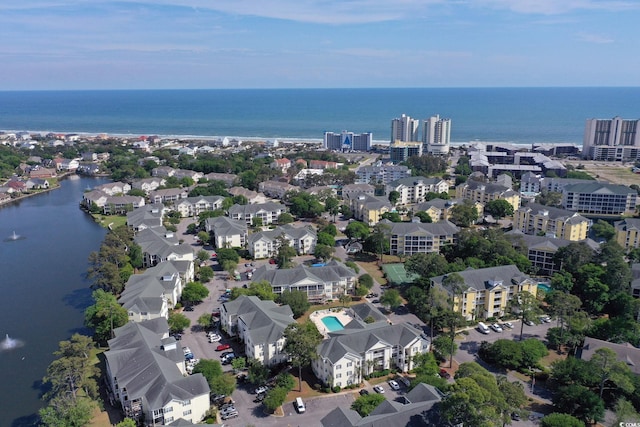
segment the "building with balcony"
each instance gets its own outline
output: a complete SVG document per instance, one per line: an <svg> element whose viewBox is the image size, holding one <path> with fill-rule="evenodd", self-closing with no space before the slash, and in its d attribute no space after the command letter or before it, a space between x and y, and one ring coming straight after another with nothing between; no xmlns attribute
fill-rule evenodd
<svg viewBox="0 0 640 427"><path fill-rule="evenodd" d="M263 225L269 225L273 223L276 223L279 216L286 211L285 205L278 203L268 202L259 204L241 205L236 204L230 207L228 212L231 219L243 221L248 225L252 225L254 218L260 219Z"/></svg>
<svg viewBox="0 0 640 427"><path fill-rule="evenodd" d="M638 204L638 196L637 191L626 186L592 181L587 182L567 185L562 189L562 199L561 203L564 208L573 211L578 212L584 215L607 216L634 215Z"/></svg>
<svg viewBox="0 0 640 427"><path fill-rule="evenodd" d="M411 176L411 171L408 167L403 165L383 164L376 165L366 165L361 167L356 170L356 184L388 184L393 181Z"/></svg>
<svg viewBox="0 0 640 427"><path fill-rule="evenodd" d="M541 234L571 241L580 241L586 239L592 221L575 212L563 209L551 207L534 203L530 203L522 206L514 212L513 229L518 230L529 235L539 235Z"/></svg>
<svg viewBox="0 0 640 427"><path fill-rule="evenodd" d="M627 250L629 250L640 247L640 218L627 218L614 222L615 233L616 231L615 238L619 245Z"/></svg>
<svg viewBox="0 0 640 427"><path fill-rule="evenodd" d="M401 254L406 256L410 256L417 253L430 253L434 252L439 253L443 246L453 244L460 229L449 221L444 221L433 223L407 222L395 223L384 220L382 221L391 228L389 233L390 243L390 255L396 255Z"/></svg>
<svg viewBox="0 0 640 427"><path fill-rule="evenodd" d="M468 180L467 182L460 184L456 187L456 198L462 199L466 199L483 204L484 205L489 202L495 200L505 200L512 205L515 212L520 206L520 197L519 193L506 186L496 183L488 183L472 180Z"/></svg>
<svg viewBox="0 0 640 427"><path fill-rule="evenodd" d="M289 245L295 249L298 255L312 254L315 248L317 237L317 232L310 226L294 227L291 223L271 230L263 231L251 234L248 239L247 244L247 248L253 259L260 259L274 257L277 253L280 246L280 239L283 238Z"/></svg>
<svg viewBox="0 0 640 427"><path fill-rule="evenodd" d="M432 155L447 155L449 152L450 143L451 121L450 119L441 119L438 114L427 119L423 120L423 152Z"/></svg>
<svg viewBox="0 0 640 427"><path fill-rule="evenodd" d="M217 217L213 218L207 218L205 221L205 229L210 234L212 241L216 248L244 248L248 237L248 230L246 221L242 220L236 220L226 217Z"/></svg>
<svg viewBox="0 0 640 427"><path fill-rule="evenodd" d="M357 134L345 130L340 133L328 132L324 132L323 144L323 148L335 151L370 151L373 136L372 133L367 133Z"/></svg>
<svg viewBox="0 0 640 427"><path fill-rule="evenodd" d="M626 120L619 117L615 117L609 120L589 119L586 121L582 152L584 159L606 161L633 161L640 160L640 137L639 128L640 120Z"/></svg>
<svg viewBox="0 0 640 427"><path fill-rule="evenodd" d="M461 313L466 320L486 319L492 317L501 317L506 314L507 305L516 294L526 291L536 297L537 291L537 281L524 274L514 265L502 266L478 269L469 269L455 273L461 276L464 281L462 292L454 292L446 283L447 275L438 276L431 278L431 284L442 288L454 299L454 311Z"/></svg>
<svg viewBox="0 0 640 427"><path fill-rule="evenodd" d="M449 189L449 184L444 179L435 177L430 178L418 176L419 177L410 177L399 179L387 184L386 189L387 195L396 190L399 194L397 203L402 204L411 204L424 202L428 193L448 193Z"/></svg>

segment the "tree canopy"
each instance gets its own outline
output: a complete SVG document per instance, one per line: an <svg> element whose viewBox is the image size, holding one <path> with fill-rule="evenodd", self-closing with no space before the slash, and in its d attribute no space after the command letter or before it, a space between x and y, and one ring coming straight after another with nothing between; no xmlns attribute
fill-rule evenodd
<svg viewBox="0 0 640 427"><path fill-rule="evenodd" d="M295 319L301 316L309 309L310 305L308 301L306 292L294 289L290 291L288 290L283 291L278 298L279 302L284 305L288 305L291 309Z"/></svg>
<svg viewBox="0 0 640 427"><path fill-rule="evenodd" d="M293 366L298 368L299 372L299 383L300 391L302 391L302 368L311 364L311 362L317 358L317 348L322 340L322 336L312 321L307 321L303 324L293 323L287 326L284 332L285 344L283 349L290 357L291 362Z"/></svg>

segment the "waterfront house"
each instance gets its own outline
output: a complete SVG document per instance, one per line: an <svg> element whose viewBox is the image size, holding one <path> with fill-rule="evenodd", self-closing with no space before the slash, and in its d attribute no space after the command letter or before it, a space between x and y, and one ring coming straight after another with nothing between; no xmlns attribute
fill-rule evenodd
<svg viewBox="0 0 640 427"><path fill-rule="evenodd" d="M289 357L283 350L285 342L283 334L287 326L295 322L292 311L288 305L279 306L272 301L263 301L256 297L243 295L232 301L226 302L220 307L220 321L221 327L230 337L237 337L239 341L243 343L245 352L248 359L256 359L265 366L269 366L288 361Z"/></svg>
<svg viewBox="0 0 640 427"><path fill-rule="evenodd" d="M127 216L126 224L136 232L148 228L160 227L163 226L163 218L166 208L161 204L154 204L152 205L148 205L144 207L127 213L126 218Z"/></svg>
<svg viewBox="0 0 640 427"><path fill-rule="evenodd" d="M124 196L108 196L103 207L103 213L106 215L125 215L125 214L141 207L145 206L145 201L144 197L132 196L122 195Z"/></svg>
<svg viewBox="0 0 640 427"><path fill-rule="evenodd" d="M166 425L180 418L195 423L201 421L210 408L210 387L202 374L187 375L184 354L174 338L169 336L168 322L164 317L139 323L130 322L114 330L115 337L108 342L109 350L104 353L106 364L106 380L110 398L119 403L125 416L154 425Z"/></svg>
<svg viewBox="0 0 640 427"><path fill-rule="evenodd" d="M146 268L157 265L158 263L169 260L194 261L194 252L191 246L187 244L181 244L172 232L167 231L164 227L157 227L153 228L147 228L140 231L134 236L134 241L141 247L143 254L143 266Z"/></svg>
<svg viewBox="0 0 640 427"><path fill-rule="evenodd" d="M131 187L145 192L145 194L149 194L151 191L155 191L160 187L166 185L166 180L162 178L154 177L147 178L132 180Z"/></svg>
<svg viewBox="0 0 640 427"><path fill-rule="evenodd" d="M431 278L431 285L441 287L453 298L454 311L461 313L466 320L485 319L492 317L501 317L505 315L508 304L516 294L526 291L535 297L537 293L537 281L522 272L514 265L501 266L477 269L470 268L456 273L464 279L463 292L455 292L446 285L447 274Z"/></svg>
<svg viewBox="0 0 640 427"><path fill-rule="evenodd" d="M190 190L182 188L170 188L166 189L162 189L149 192L149 198L152 203L161 203L174 204L178 201L182 199L186 199Z"/></svg>
<svg viewBox="0 0 640 427"><path fill-rule="evenodd" d="M125 195L128 194L131 189L131 185L127 183L121 182L114 182L110 183L106 183L101 185L96 186L93 190L97 190L101 191L109 196Z"/></svg>

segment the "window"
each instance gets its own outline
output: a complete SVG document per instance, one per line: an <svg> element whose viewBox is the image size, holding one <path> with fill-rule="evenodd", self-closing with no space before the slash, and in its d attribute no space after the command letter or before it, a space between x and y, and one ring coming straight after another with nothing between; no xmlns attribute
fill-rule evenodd
<svg viewBox="0 0 640 427"><path fill-rule="evenodd" d="M335 368L339 370L340 368L341 370L341 365L336 365L336 367Z"/></svg>
<svg viewBox="0 0 640 427"><path fill-rule="evenodd" d="M168 413L173 411L173 407L168 407L164 409L164 413Z"/></svg>
<svg viewBox="0 0 640 427"><path fill-rule="evenodd" d="M186 416L191 414L192 412L192 410L190 409L186 411L183 411L183 416Z"/></svg>
<svg viewBox="0 0 640 427"><path fill-rule="evenodd" d="M341 378L341 373L337 373L339 374L336 374L336 378Z"/></svg>
<svg viewBox="0 0 640 427"><path fill-rule="evenodd" d="M352 362L348 362L347 365L347 367L351 367L353 363Z"/></svg>

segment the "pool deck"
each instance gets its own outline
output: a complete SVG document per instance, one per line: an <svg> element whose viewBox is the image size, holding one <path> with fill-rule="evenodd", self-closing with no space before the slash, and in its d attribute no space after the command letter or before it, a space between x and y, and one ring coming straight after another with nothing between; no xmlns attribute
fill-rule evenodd
<svg viewBox="0 0 640 427"><path fill-rule="evenodd" d="M322 320L325 317L333 316L337 318L342 325L345 326L354 319L353 317L347 313L347 309L342 308L335 311L333 311L330 309L324 310L320 310L312 313L310 317L311 321L315 324L318 330L323 336L324 338L328 338L329 331L327 329Z"/></svg>

